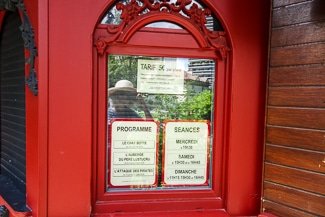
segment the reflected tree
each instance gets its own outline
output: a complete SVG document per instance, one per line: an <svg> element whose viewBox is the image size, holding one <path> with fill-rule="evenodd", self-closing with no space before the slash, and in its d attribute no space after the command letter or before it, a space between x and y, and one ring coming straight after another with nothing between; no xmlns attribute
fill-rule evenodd
<svg viewBox="0 0 325 217"><path fill-rule="evenodd" d="M132 82L134 86L135 87L136 87L137 81L137 65L138 59L132 56L112 55L110 55L109 58L108 70L109 74L108 81L108 87L114 87L117 81L124 79L126 79Z"/></svg>

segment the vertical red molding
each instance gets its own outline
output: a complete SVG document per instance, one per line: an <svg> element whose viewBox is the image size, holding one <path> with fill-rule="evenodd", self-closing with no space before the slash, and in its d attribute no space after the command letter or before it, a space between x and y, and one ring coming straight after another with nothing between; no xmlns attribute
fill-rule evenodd
<svg viewBox="0 0 325 217"><path fill-rule="evenodd" d="M92 52L93 47L92 36L95 27L101 14L105 9L106 0L101 0L94 2L93 0L73 1L65 1L49 0L48 3L48 68L48 184L47 189L48 200L47 215L56 217L65 216L90 216L92 208L91 206L92 146L93 115L92 111L93 105L92 93L93 89Z"/></svg>
<svg viewBox="0 0 325 217"><path fill-rule="evenodd" d="M26 199L27 205L31 208L33 216L40 216L39 213L40 207L39 202L44 200L44 198L40 198L39 192L47 188L41 185L48 182L39 180L45 176L41 172L42 166L46 166L46 163L42 162L42 157L48 157L46 152L41 153L40 147L46 146L46 143L42 144L40 143L39 136L40 134L47 135L39 131L47 127L41 128L40 129L39 120L42 120L43 114L39 114L39 96L35 96L26 85L25 87L26 107ZM26 8L26 12L28 17L30 21L31 26L34 31L34 41L37 49L39 52L39 19L38 0L33 0L29 1L25 1L24 4ZM35 64L34 66L38 80L39 80L39 54L35 59ZM26 64L26 77L28 76L30 64ZM29 51L25 48L25 58L28 58L30 55ZM40 205L44 208L46 208L45 204Z"/></svg>
<svg viewBox="0 0 325 217"><path fill-rule="evenodd" d="M230 215L234 216L243 215L258 215L260 207L261 189L263 147L264 129L265 97L265 90L267 71L268 37L269 27L269 21L271 2L254 0L240 2L221 0L223 1L208 1L222 19L223 23L230 38L232 51L230 60L231 62L229 70L228 121L228 131L226 141L227 156L225 168L226 174L226 209Z"/></svg>
<svg viewBox="0 0 325 217"><path fill-rule="evenodd" d="M38 185L37 198L36 205L37 209L34 211L33 209L33 215L35 212L35 216L48 216L48 167L48 137L49 131L48 129L49 119L49 62L50 62L48 53L49 45L49 25L48 21L49 17L49 0L42 0L38 2L38 23L37 34L38 56L36 62L38 77L39 80L38 87L39 88L38 97L39 102L38 107L39 120L38 137L39 142L38 153L39 164L37 181Z"/></svg>

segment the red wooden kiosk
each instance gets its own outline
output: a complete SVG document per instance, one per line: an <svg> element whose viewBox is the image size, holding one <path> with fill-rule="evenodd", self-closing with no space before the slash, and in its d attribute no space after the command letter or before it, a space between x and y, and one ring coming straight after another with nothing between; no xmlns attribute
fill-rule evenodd
<svg viewBox="0 0 325 217"><path fill-rule="evenodd" d="M260 212L261 195L266 81L270 1L249 0L251 1L207 0L202 1L203 9L188 1L131 1L123 5L111 0L84 0L80 1L34 0L26 1L0 0L0 31L5 32L10 22L9 15L21 17L23 24L29 23L30 31L26 31L29 36L24 48L25 58L30 60L23 65L25 77L35 73L33 82L27 80L24 92L25 96L26 140L25 178L19 179L24 183L22 205L16 210L6 195L0 195L0 204L5 205L12 216L182 216L271 216ZM107 188L107 175L110 146L107 146L107 100L109 55L120 55L179 58L212 59L215 64L213 109L212 113L213 137L208 147L212 150L208 163L206 181L202 185L188 184L185 188L138 190L123 189L111 190ZM101 22L113 6L122 11L120 24L105 24ZM148 24L162 21L177 24L182 29L147 27ZM219 26L212 30L207 30L205 17L213 15ZM26 46L34 43L35 47ZM187 122L189 126L195 123ZM4 32L0 37L5 38Z"/></svg>

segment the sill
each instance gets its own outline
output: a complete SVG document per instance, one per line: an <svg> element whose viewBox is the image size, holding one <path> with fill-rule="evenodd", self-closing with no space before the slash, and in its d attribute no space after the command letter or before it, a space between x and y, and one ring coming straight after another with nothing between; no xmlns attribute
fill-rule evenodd
<svg viewBox="0 0 325 217"><path fill-rule="evenodd" d="M97 214L91 215L94 217L153 217L151 216L158 217L167 217L165 216L172 217L202 217L200 216L209 217L230 217L230 216L226 211L222 210L196 210L192 211L173 211L145 212L139 212L135 213L131 212L117 213L119 212L113 213L107 213Z"/></svg>
<svg viewBox="0 0 325 217"><path fill-rule="evenodd" d="M231 217L226 211L222 210L197 210L193 211L174 211L168 212L170 211L160 212L140 212L118 213L111 213L93 214L92 217L153 217L151 216L158 217L164 217L168 216L169 217L202 217L200 216L209 217ZM255 216L256 217L278 217L271 214L263 212L257 216ZM243 216L236 216L238 217L245 217ZM254 216L248 216L250 217L254 217Z"/></svg>
<svg viewBox="0 0 325 217"><path fill-rule="evenodd" d="M4 176L0 174L0 187L1 185L0 192L0 205L4 205L9 211L12 216L31 216L31 211L26 204L26 195L19 191L14 185L11 180Z"/></svg>

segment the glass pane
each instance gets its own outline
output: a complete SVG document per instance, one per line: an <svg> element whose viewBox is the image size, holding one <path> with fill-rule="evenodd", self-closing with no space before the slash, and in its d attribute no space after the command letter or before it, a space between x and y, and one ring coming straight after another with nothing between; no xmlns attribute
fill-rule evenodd
<svg viewBox="0 0 325 217"><path fill-rule="evenodd" d="M210 59L178 58L141 56L108 55L108 98L107 163L107 191L120 190L179 189L192 189L211 188L211 160L213 151L211 146L214 132L212 116L213 107L215 70L215 61Z"/></svg>
<svg viewBox="0 0 325 217"><path fill-rule="evenodd" d="M145 27L160 28L176 29L182 29L182 27L173 23L169 22L153 22L155 23L151 23L145 26Z"/></svg>

